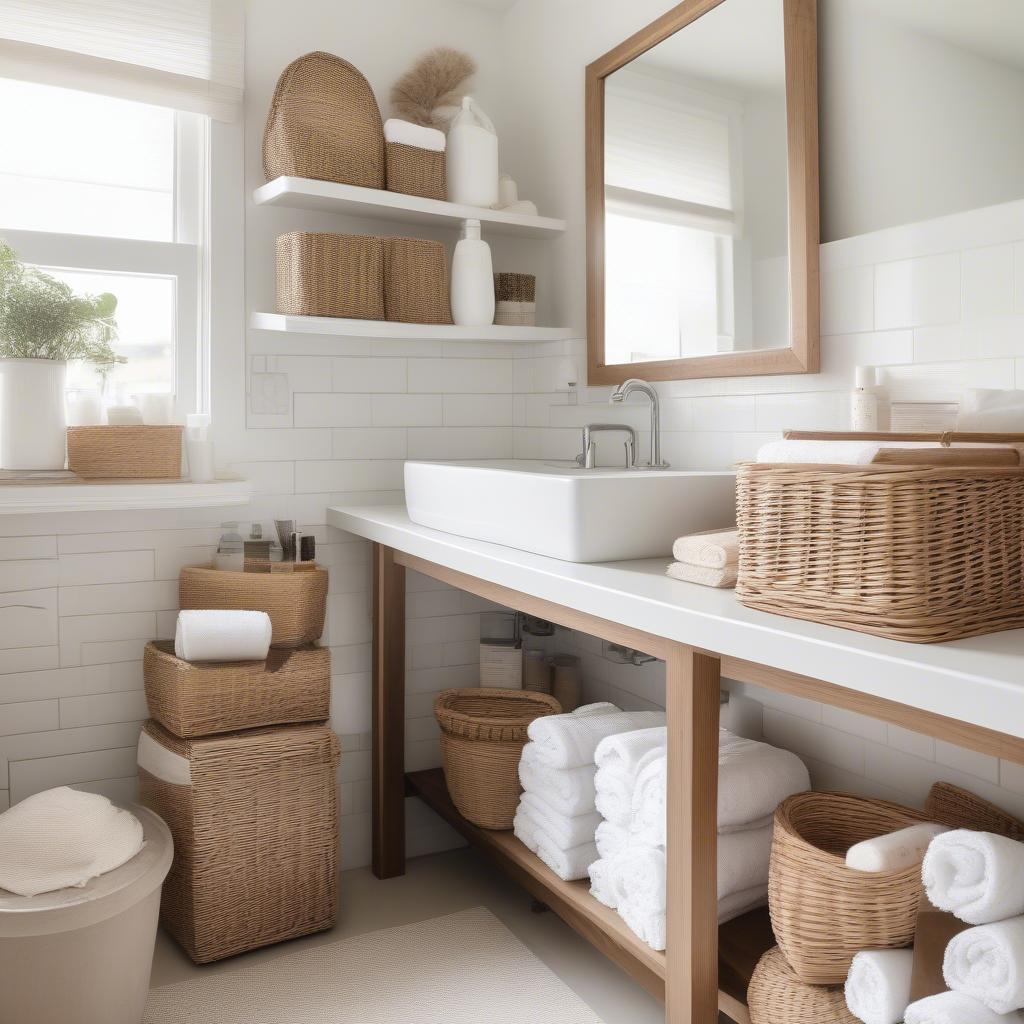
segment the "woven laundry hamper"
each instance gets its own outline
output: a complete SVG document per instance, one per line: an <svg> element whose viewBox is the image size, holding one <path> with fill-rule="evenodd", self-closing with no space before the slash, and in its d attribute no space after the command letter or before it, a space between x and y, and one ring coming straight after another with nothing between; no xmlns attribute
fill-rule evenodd
<svg viewBox="0 0 1024 1024"><path fill-rule="evenodd" d="M536 279L533 274L501 272L494 274L495 296L495 325L533 326L536 322Z"/></svg>
<svg viewBox="0 0 1024 1024"><path fill-rule="evenodd" d="M267 179L285 175L325 180L378 189L385 186L384 136L381 115L369 83L353 65L339 57L325 52L311 52L290 63L281 74L274 92L263 138L263 165Z"/></svg>
<svg viewBox="0 0 1024 1024"><path fill-rule="evenodd" d="M790 968L778 947L774 947L763 955L752 975L747 995L751 1024L859 1024L858 1020L848 1011L842 986L814 986L803 983Z"/></svg>
<svg viewBox="0 0 1024 1024"><path fill-rule="evenodd" d="M444 201L447 197L446 170L446 155L444 151L431 150L403 143L387 141L385 145L386 157L386 187L388 191Z"/></svg>
<svg viewBox="0 0 1024 1024"><path fill-rule="evenodd" d="M237 572L200 567L185 567L179 573L179 608L184 609L231 609L265 611L270 617L272 625L272 646L276 648L295 648L318 641L323 633L328 585L328 571L312 563L300 563L301 567L290 573Z"/></svg>
<svg viewBox="0 0 1024 1024"><path fill-rule="evenodd" d="M429 324L452 324L449 290L449 276L446 250L442 243L428 240L407 238L386 238L384 242L384 286L386 319L390 321Z"/></svg>
<svg viewBox="0 0 1024 1024"><path fill-rule="evenodd" d="M324 725L295 725L245 731L198 739L179 739L152 720L144 724L139 746L139 801L166 820L174 839L174 861L164 886L160 920L196 963L204 963L332 927L336 915L338 855L338 806L336 774L340 751L337 737Z"/></svg>
<svg viewBox="0 0 1024 1024"><path fill-rule="evenodd" d="M67 427L67 453L69 470L84 479L181 479L183 426L177 425L98 425Z"/></svg>
<svg viewBox="0 0 1024 1024"><path fill-rule="evenodd" d="M295 231L278 236L275 247L276 263L276 310L284 314L379 320L384 318L384 242L379 237Z"/></svg>
<svg viewBox="0 0 1024 1024"><path fill-rule="evenodd" d="M272 649L265 662L193 663L176 658L172 641L156 641L146 645L143 663L146 695L150 716L178 737L191 738L245 729L300 722L322 722L330 715L330 650L312 645L295 649Z"/></svg>

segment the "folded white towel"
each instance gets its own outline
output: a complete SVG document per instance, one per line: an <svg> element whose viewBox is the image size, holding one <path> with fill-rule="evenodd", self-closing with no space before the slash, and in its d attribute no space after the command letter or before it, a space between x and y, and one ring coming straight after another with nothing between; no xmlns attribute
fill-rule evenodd
<svg viewBox="0 0 1024 1024"><path fill-rule="evenodd" d="M950 989L977 998L993 1011L1004 1014L1024 1008L1024 916L972 928L955 936L948 945L944 956L943 971L945 980Z"/></svg>
<svg viewBox="0 0 1024 1024"><path fill-rule="evenodd" d="M666 786L667 758L665 749L650 751L641 761L637 775L632 797L628 828L632 841L652 847L664 847L666 843Z"/></svg>
<svg viewBox="0 0 1024 1024"><path fill-rule="evenodd" d="M599 769L606 768L613 772L621 772L634 776L640 761L650 750L666 746L666 729L664 725L607 736L596 746L594 760Z"/></svg>
<svg viewBox="0 0 1024 1024"><path fill-rule="evenodd" d="M929 900L937 908L951 913L964 922L975 925L986 924L1024 914L1024 844L996 834L966 830L955 830L936 837L930 844L923 863L922 876Z"/></svg>
<svg viewBox="0 0 1024 1024"><path fill-rule="evenodd" d="M615 713L621 712L622 709L610 702L596 702L581 706L570 712L578 717L582 717L600 714Z"/></svg>
<svg viewBox="0 0 1024 1024"><path fill-rule="evenodd" d="M951 830L946 826L929 823L922 823L858 843L848 849L845 860L846 866L858 871L869 872L896 871L911 867L922 862L929 845L935 837Z"/></svg>
<svg viewBox="0 0 1024 1024"><path fill-rule="evenodd" d="M514 835L533 852L562 880L569 881L586 878L589 866L598 859L595 843L591 842L567 849L562 849L557 842L539 826L535 818L520 808L514 817L513 828Z"/></svg>
<svg viewBox="0 0 1024 1024"><path fill-rule="evenodd" d="M863 950L854 956L845 985L845 999L850 1013L865 1024L901 1024L909 1004L914 955L912 949Z"/></svg>
<svg viewBox="0 0 1024 1024"><path fill-rule="evenodd" d="M772 844L773 825L761 829L742 831L718 836L717 844L718 856L717 885L717 898L722 899L735 893L767 885Z"/></svg>
<svg viewBox="0 0 1024 1024"><path fill-rule="evenodd" d="M608 821L602 821L597 827L595 834L595 841L599 856L601 859L611 858L624 851L630 843L629 831Z"/></svg>
<svg viewBox="0 0 1024 1024"><path fill-rule="evenodd" d="M617 909L620 915L633 932L653 949L662 952L666 947L666 915L664 911L645 910L628 900L620 902Z"/></svg>
<svg viewBox="0 0 1024 1024"><path fill-rule="evenodd" d="M632 845L615 859L616 885L622 901L627 901L640 913L658 912L664 913L666 906L666 861L663 849Z"/></svg>
<svg viewBox="0 0 1024 1024"><path fill-rule="evenodd" d="M533 816L539 825L553 840L566 849L585 843L595 843L595 833L602 820L601 816L596 811L574 816L567 816L559 812L546 802L541 794L528 792L524 792L520 801L520 808Z"/></svg>
<svg viewBox="0 0 1024 1024"><path fill-rule="evenodd" d="M557 769L541 763L537 757L535 744L527 743L524 747L519 766L519 779L525 791L538 793L557 812L570 816L592 812L595 808L594 765L587 765L571 769Z"/></svg>
<svg viewBox="0 0 1024 1024"><path fill-rule="evenodd" d="M673 562L666 568L666 574L671 578L684 582L716 588L726 589L735 587L738 579L738 566L734 565L719 569L697 566L681 562Z"/></svg>
<svg viewBox="0 0 1024 1024"><path fill-rule="evenodd" d="M768 902L768 885L759 885L721 898L718 902L718 922L722 924L762 906L766 906Z"/></svg>
<svg viewBox="0 0 1024 1024"><path fill-rule="evenodd" d="M759 448L756 458L757 463L791 463L862 465L870 464L877 455L881 446L879 442L851 440L847 441L805 440L782 440L766 443Z"/></svg>
<svg viewBox="0 0 1024 1024"><path fill-rule="evenodd" d="M1023 1024L1024 1014L1014 1013L1004 1015L996 1014L979 1001L969 996L954 992L946 992L914 1002L906 1009L905 1024Z"/></svg>
<svg viewBox="0 0 1024 1024"><path fill-rule="evenodd" d="M636 776L635 772L618 769L609 766L597 768L594 778L595 794L595 807L604 819L622 828L629 828L632 798L636 783Z"/></svg>
<svg viewBox="0 0 1024 1024"><path fill-rule="evenodd" d="M444 152L446 148L446 137L443 131L395 118L390 118L384 122L383 129L386 142L397 143L437 152Z"/></svg>
<svg viewBox="0 0 1024 1024"><path fill-rule="evenodd" d="M260 661L267 658L272 635L272 624L269 616L264 611L236 610L183 610L178 613L175 638L175 654L178 658L192 662L205 662Z"/></svg>
<svg viewBox="0 0 1024 1024"><path fill-rule="evenodd" d="M105 796L59 787L26 798L0 815L0 888L21 896L32 896L69 887L83 887L92 879L123 865L139 852L143 844L143 828L137 818L128 811L115 806Z"/></svg>
<svg viewBox="0 0 1024 1024"><path fill-rule="evenodd" d="M541 763L557 768L571 768L593 763L596 747L606 736L665 724L665 713L660 711L640 711L578 715L574 713L536 718L528 727L528 736L536 745L536 755Z"/></svg>
<svg viewBox="0 0 1024 1024"><path fill-rule="evenodd" d="M734 529L723 529L703 532L678 538L673 544L672 553L676 562L713 569L723 569L737 564L739 553L738 531Z"/></svg>
<svg viewBox="0 0 1024 1024"><path fill-rule="evenodd" d="M590 892L599 902L613 909L617 908L619 900L614 869L614 856L610 855L606 857L600 857L588 867L588 872L591 882Z"/></svg>

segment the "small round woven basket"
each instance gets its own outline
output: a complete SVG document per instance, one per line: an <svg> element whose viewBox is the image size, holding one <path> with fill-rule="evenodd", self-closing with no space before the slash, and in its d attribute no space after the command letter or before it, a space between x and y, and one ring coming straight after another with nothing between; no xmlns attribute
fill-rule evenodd
<svg viewBox="0 0 1024 1024"><path fill-rule="evenodd" d="M845 852L856 843L929 820L923 813L891 802L831 792L805 792L782 801L775 813L769 884L769 905L773 930L783 955L799 980L810 985L832 985L844 983L854 954L863 949L901 948L913 944L918 910L924 896L920 864L899 871L863 872L846 867Z"/></svg>
<svg viewBox="0 0 1024 1024"><path fill-rule="evenodd" d="M805 984L795 975L778 947L772 947L761 959L755 969L748 988L747 999L752 1024L859 1024L847 1008L843 988L839 986L814 986Z"/></svg>
<svg viewBox="0 0 1024 1024"><path fill-rule="evenodd" d="M549 695L523 690L475 688L445 690L435 699L434 712L442 731L441 746L445 778L451 798L462 816L480 827L499 830L511 828L521 792L518 776L518 765L527 737L527 727L536 718L560 713L562 709L557 700Z"/></svg>

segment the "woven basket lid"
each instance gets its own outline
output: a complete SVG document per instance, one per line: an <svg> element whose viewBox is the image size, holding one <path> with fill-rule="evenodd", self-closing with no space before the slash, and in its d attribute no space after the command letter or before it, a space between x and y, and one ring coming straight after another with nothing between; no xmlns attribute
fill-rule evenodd
<svg viewBox="0 0 1024 1024"><path fill-rule="evenodd" d="M447 733L475 740L508 741L525 741L527 726L538 717L562 713L561 705L554 697L537 692L511 689L470 688L443 690L434 701L435 715L442 729Z"/></svg>

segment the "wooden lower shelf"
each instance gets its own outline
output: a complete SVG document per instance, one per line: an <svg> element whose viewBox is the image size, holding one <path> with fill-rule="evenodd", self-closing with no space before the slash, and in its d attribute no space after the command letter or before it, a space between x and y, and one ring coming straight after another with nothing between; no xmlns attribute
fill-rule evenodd
<svg viewBox="0 0 1024 1024"><path fill-rule="evenodd" d="M515 881L550 908L572 928L658 998L664 998L666 959L664 953L654 951L635 935L615 911L602 905L590 895L587 881L563 882L510 832L482 829L463 818L451 801L441 768L406 774L407 787ZM755 965L765 951L775 944L767 911L762 908L722 925L719 930L719 1009L739 1024L750 1024L745 1002L747 986Z"/></svg>

